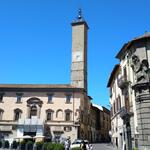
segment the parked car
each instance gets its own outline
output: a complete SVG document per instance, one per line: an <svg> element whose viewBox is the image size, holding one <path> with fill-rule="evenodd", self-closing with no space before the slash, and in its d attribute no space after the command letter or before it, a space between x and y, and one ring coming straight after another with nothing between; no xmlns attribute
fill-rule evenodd
<svg viewBox="0 0 150 150"><path fill-rule="evenodd" d="M83 142L86 144L86 149L88 150L92 150L92 145L88 143L90 142L88 140L76 139L70 146L71 150L74 148L78 148L81 147L81 146Z"/></svg>

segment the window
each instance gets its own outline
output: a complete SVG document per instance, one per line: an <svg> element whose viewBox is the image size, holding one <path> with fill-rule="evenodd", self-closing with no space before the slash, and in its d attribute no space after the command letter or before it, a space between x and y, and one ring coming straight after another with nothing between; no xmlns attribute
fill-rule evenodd
<svg viewBox="0 0 150 150"><path fill-rule="evenodd" d="M71 121L71 113L72 111L68 109L66 110L65 111L65 121Z"/></svg>
<svg viewBox="0 0 150 150"><path fill-rule="evenodd" d="M19 112L15 112L15 117L14 119L15 121L19 120L20 113Z"/></svg>
<svg viewBox="0 0 150 150"><path fill-rule="evenodd" d="M48 98L48 103L52 103L53 94L47 94Z"/></svg>
<svg viewBox="0 0 150 150"><path fill-rule="evenodd" d="M64 126L64 131L68 132L72 130L72 127L70 126L66 126L65 128Z"/></svg>
<svg viewBox="0 0 150 150"><path fill-rule="evenodd" d="M66 112L66 119L64 120L69 121L71 120L70 116L70 112Z"/></svg>
<svg viewBox="0 0 150 150"><path fill-rule="evenodd" d="M30 114L30 118L33 116L37 116L37 108L34 104L33 106L31 106Z"/></svg>
<svg viewBox="0 0 150 150"><path fill-rule="evenodd" d="M3 99L4 93L0 93L0 102L3 102Z"/></svg>
<svg viewBox="0 0 150 150"><path fill-rule="evenodd" d="M47 110L46 111L47 115L46 120L49 121L53 120L53 113L54 111L50 109L49 109Z"/></svg>
<svg viewBox="0 0 150 150"><path fill-rule="evenodd" d="M121 98L119 94L118 98L119 104L119 109L121 109Z"/></svg>
<svg viewBox="0 0 150 150"><path fill-rule="evenodd" d="M71 94L67 94L66 97L66 103L71 103L71 97L72 95Z"/></svg>
<svg viewBox="0 0 150 150"><path fill-rule="evenodd" d="M16 93L17 99L16 103L21 103L21 99L23 94L21 93Z"/></svg>
<svg viewBox="0 0 150 150"><path fill-rule="evenodd" d="M130 107L129 100L128 96L125 96L125 107L128 113L130 111Z"/></svg>
<svg viewBox="0 0 150 150"><path fill-rule="evenodd" d="M51 121L52 119L52 112L48 112L47 115L47 121Z"/></svg>
<svg viewBox="0 0 150 150"><path fill-rule="evenodd" d="M114 115L116 113L115 102L113 104L113 108L114 110L113 109Z"/></svg>
<svg viewBox="0 0 150 150"><path fill-rule="evenodd" d="M16 121L20 119L21 117L22 110L21 110L18 108L14 110L14 120Z"/></svg>
<svg viewBox="0 0 150 150"><path fill-rule="evenodd" d="M1 121L3 116L4 110L2 109L0 109L0 119Z"/></svg>
<svg viewBox="0 0 150 150"><path fill-rule="evenodd" d="M123 70L125 81L127 81L127 71L125 66L123 69Z"/></svg>
<svg viewBox="0 0 150 150"><path fill-rule="evenodd" d="M117 113L119 109L119 101L117 97L116 99L116 109Z"/></svg>

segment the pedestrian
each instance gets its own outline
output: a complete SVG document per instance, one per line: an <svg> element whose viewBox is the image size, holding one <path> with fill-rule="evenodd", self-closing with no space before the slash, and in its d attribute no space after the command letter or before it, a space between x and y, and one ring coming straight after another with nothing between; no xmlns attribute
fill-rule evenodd
<svg viewBox="0 0 150 150"><path fill-rule="evenodd" d="M70 145L71 143L70 138L69 136L65 142L65 150L70 150Z"/></svg>
<svg viewBox="0 0 150 150"><path fill-rule="evenodd" d="M93 150L93 148L92 144L89 144L89 150Z"/></svg>
<svg viewBox="0 0 150 150"><path fill-rule="evenodd" d="M86 145L84 141L85 140L83 140L80 147L81 147L82 150L86 150Z"/></svg>

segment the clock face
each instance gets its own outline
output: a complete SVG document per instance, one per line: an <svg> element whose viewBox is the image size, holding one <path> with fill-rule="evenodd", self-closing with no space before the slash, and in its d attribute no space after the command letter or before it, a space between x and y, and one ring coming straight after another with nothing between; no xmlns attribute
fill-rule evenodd
<svg viewBox="0 0 150 150"><path fill-rule="evenodd" d="M80 51L75 51L77 52L73 52L73 61L82 61L82 52Z"/></svg>

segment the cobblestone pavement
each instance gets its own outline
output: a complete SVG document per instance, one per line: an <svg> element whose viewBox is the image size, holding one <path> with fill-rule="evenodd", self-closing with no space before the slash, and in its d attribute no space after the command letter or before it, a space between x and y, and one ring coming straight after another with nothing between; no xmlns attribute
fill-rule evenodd
<svg viewBox="0 0 150 150"><path fill-rule="evenodd" d="M107 143L101 143L99 144L92 144L93 146L93 150L116 150L111 144Z"/></svg>

